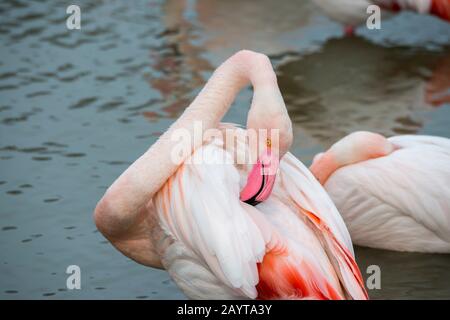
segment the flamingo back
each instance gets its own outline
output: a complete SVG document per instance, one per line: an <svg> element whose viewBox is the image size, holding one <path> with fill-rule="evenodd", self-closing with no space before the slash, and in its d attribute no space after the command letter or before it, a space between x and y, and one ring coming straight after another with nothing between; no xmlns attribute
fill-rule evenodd
<svg viewBox="0 0 450 320"><path fill-rule="evenodd" d="M450 199L449 195L450 175L450 139L427 136L395 136L388 139L397 149L387 156L369 160L342 167L332 174L324 186L344 217L354 242L360 245L378 248L402 251L437 252L450 252Z"/></svg>

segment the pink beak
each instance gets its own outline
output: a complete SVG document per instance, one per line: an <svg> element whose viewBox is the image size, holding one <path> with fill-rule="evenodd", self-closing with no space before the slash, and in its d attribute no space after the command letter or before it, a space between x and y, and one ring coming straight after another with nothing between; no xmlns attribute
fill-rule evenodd
<svg viewBox="0 0 450 320"><path fill-rule="evenodd" d="M253 167L247 179L247 183L240 193L240 200L254 206L268 198L272 192L279 164L278 156L272 153L270 147L260 156L257 162Z"/></svg>

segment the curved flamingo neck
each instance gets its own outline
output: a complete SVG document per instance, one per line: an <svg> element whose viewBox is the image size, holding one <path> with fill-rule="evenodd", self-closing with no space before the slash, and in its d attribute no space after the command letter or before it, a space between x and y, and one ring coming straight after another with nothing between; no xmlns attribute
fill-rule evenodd
<svg viewBox="0 0 450 320"><path fill-rule="evenodd" d="M174 147L180 147L180 141L172 141L173 133L178 129L187 130L187 134L194 136L194 123L199 120L202 124L202 130L207 130L211 128L217 128L221 120L230 107L237 94L242 88L251 83L254 89L254 101L258 92L263 91L276 93L280 95L275 74L269 59L264 55L248 51L240 51L224 62L213 74L205 86L176 122L159 138L141 158L148 163L153 163L151 187L154 194L175 171L179 165L171 160L171 154ZM201 146L203 141L199 139L190 139L194 141L181 142L186 144L185 149L191 148L192 151ZM253 101L252 106L258 106Z"/></svg>
<svg viewBox="0 0 450 320"><path fill-rule="evenodd" d="M207 83L184 113L195 113L204 123L204 127L208 128L209 126L216 127L230 107L234 99L241 89L251 83L255 91L254 98L256 95L256 91L265 90L279 91L277 84L276 76L274 72L269 59L264 55L248 51L240 51L227 60L217 68ZM183 122L183 116L178 120Z"/></svg>
<svg viewBox="0 0 450 320"><path fill-rule="evenodd" d="M327 151L322 155L313 161L313 165L309 168L321 184L325 184L329 177L337 170L342 167L360 162L385 156L391 154L396 148L390 141L380 134L362 131L358 131L350 134L337 142Z"/></svg>
<svg viewBox="0 0 450 320"><path fill-rule="evenodd" d="M310 165L310 170L319 182L320 184L325 185L329 177L337 170L342 166L335 160L334 155L330 151L326 151L316 162L315 160L311 166Z"/></svg>
<svg viewBox="0 0 450 320"><path fill-rule="evenodd" d="M248 83L252 83L254 90L254 97L251 108L253 114L247 119L257 119L260 115L258 108L283 111L282 115L288 116L276 81L276 77L269 60L266 56L248 51L241 51L230 58L218 68L200 93L180 117L149 149L122 173L108 189L102 199L97 206L96 212L107 212L108 214L96 214L96 221L100 224L107 226L109 234L123 234L137 221L142 218L137 216L146 211L141 209L149 203L155 194L174 173L183 161L197 148L203 143L202 139L195 139L198 130L197 121L201 122L203 130L218 127L219 122L230 107L237 93ZM253 122L263 127L269 126L272 122L260 123L258 119ZM182 156L174 159L174 152L183 149ZM189 139L176 139L178 132Z"/></svg>

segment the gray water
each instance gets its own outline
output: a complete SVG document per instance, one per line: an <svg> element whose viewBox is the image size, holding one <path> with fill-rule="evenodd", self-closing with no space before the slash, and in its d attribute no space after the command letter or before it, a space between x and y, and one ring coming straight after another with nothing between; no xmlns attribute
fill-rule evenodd
<svg viewBox="0 0 450 320"><path fill-rule="evenodd" d="M404 13L382 24L382 31L359 29L356 37L344 37L340 26L327 19L307 1L236 1L209 0L199 1L80 1L82 30L66 29L66 1L4 1L0 5L0 298L63 299L96 298L147 298L151 299L184 298L165 272L144 267L125 258L108 243L96 229L92 219L93 208L105 190L130 163L145 151L180 114L196 94L217 65L236 50L244 48L260 51L270 55L279 76L279 82L295 126L295 143L293 152L308 165L314 154L349 132L360 129L377 131L385 134L420 133L450 137L450 25L430 17ZM370 296L377 299L450 298L450 255L408 254L356 247L358 262L364 275L367 265L378 264L382 272L381 289L369 291ZM240 94L225 120L244 124L252 90L247 89ZM81 290L66 290L66 267L79 264L81 271Z"/></svg>

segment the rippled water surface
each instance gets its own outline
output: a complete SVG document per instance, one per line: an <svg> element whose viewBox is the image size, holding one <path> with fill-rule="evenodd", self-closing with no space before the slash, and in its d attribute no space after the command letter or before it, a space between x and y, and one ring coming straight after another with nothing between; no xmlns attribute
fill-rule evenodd
<svg viewBox="0 0 450 320"><path fill-rule="evenodd" d="M0 3L0 269L0 298L184 298L165 272L143 267L122 256L97 231L92 220L92 211L107 186L173 122L196 94L217 64L238 49L245 48L261 51L269 55L277 69L279 83L295 125L294 153L308 165L314 155L345 134L358 129L374 130L385 134L420 133L450 137L450 26L436 19L409 14L403 14L383 23L381 31L358 30L357 37L343 37L341 28L323 16L307 1L259 1L257 5L250 1L81 1L82 30L69 31L66 27L66 1L13 1L7 0ZM369 291L372 298L450 298L450 259L448 255L408 254L361 248L356 249L363 274L369 264L378 264L382 271L382 289ZM244 90L225 120L244 124L251 96L251 90ZM82 272L82 290L67 291L65 269L72 264L80 265Z"/></svg>

